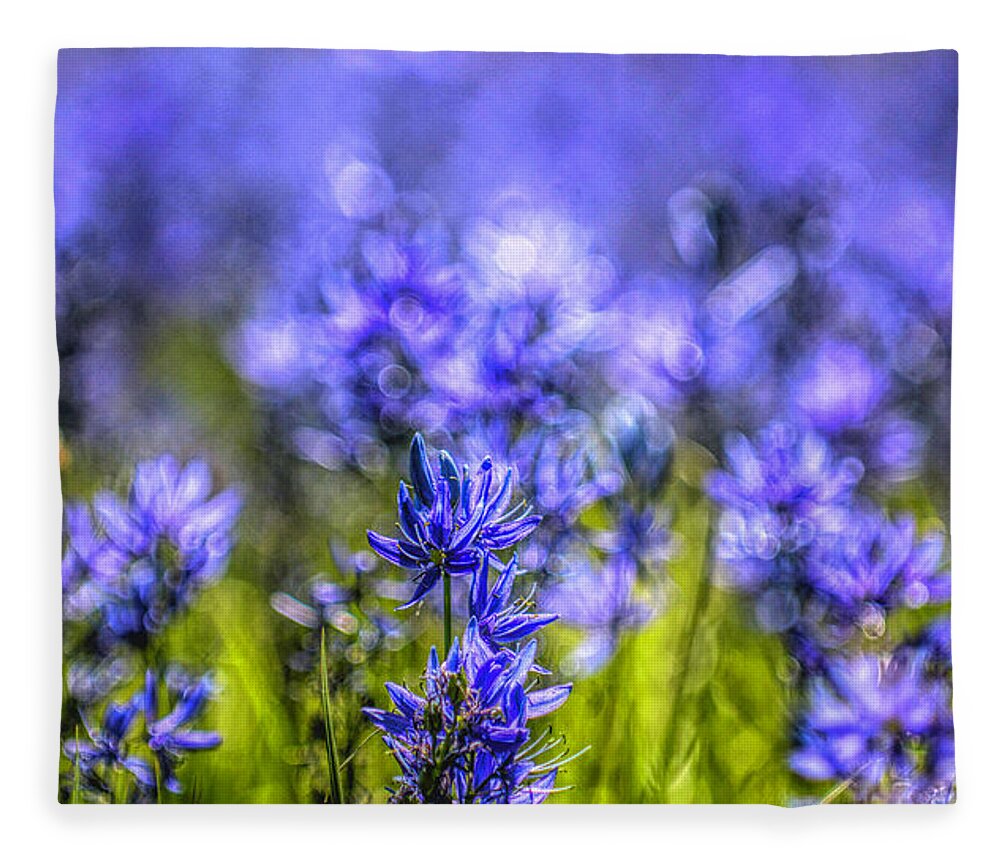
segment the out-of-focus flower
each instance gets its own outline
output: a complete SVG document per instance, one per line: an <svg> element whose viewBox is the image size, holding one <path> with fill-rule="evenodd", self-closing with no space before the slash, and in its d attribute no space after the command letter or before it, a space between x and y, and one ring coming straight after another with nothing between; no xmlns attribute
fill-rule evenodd
<svg viewBox="0 0 1000 860"><path fill-rule="evenodd" d="M604 667L614 654L619 638L624 632L642 627L655 616L655 603L636 594L636 562L627 554L617 552L598 567L592 567L586 554L573 559L574 571L553 584L545 596L544 605L568 624L584 630L585 638L567 660L573 674L590 675Z"/></svg>
<svg viewBox="0 0 1000 860"><path fill-rule="evenodd" d="M792 384L794 402L817 430L827 433L835 433L847 428L858 427L871 416L886 392L888 383L886 371L872 360L864 350L849 342L831 339L825 341L807 358Z"/></svg>
<svg viewBox="0 0 1000 860"><path fill-rule="evenodd" d="M675 436L672 426L658 415L652 404L640 397L614 400L603 413L602 426L611 443L627 481L626 488L630 496L656 502L669 476L674 454Z"/></svg>
<svg viewBox="0 0 1000 860"><path fill-rule="evenodd" d="M127 739L141 710L140 703L136 697L124 703L111 702L106 708L100 726L93 725L85 716L81 715L88 740L69 740L64 745L65 754L100 791L109 792L113 789L112 783L114 771L120 768L128 772L145 788L155 787L155 776L152 766L142 758L128 754Z"/></svg>
<svg viewBox="0 0 1000 860"><path fill-rule="evenodd" d="M697 307L684 283L674 283L658 278L642 282L638 287L619 296L611 307L602 312L602 322L607 328L612 343L604 356L604 373L612 390L642 396L661 408L679 407L683 402L685 392L701 374L705 365L705 354L701 335L696 325Z"/></svg>
<svg viewBox="0 0 1000 860"><path fill-rule="evenodd" d="M182 792L182 786L176 775L176 769L186 753L199 750L214 749L222 743L222 737L218 732L193 729L187 726L201 716L213 692L213 687L210 676L206 675L182 691L173 708L163 717L159 716L158 678L155 672L147 670L142 703L145 715L148 747L158 761L160 778L165 788L174 794Z"/></svg>
<svg viewBox="0 0 1000 860"><path fill-rule="evenodd" d="M792 769L805 778L815 780L850 780L865 792L874 790L886 778L911 779L919 773L919 747L938 727L947 706L946 691L940 683L923 677L920 664L911 661L886 659L873 654L831 661L828 679L815 679L810 692L809 705L799 730L799 743L790 760Z"/></svg>
<svg viewBox="0 0 1000 860"><path fill-rule="evenodd" d="M892 520L880 512L856 510L848 525L809 559L808 576L814 587L832 603L836 611L863 627L872 635L880 635L884 629L886 613L898 607L918 608L947 600L950 595L950 576L941 568L945 539L937 532L918 538L915 519L907 514Z"/></svg>
<svg viewBox="0 0 1000 860"><path fill-rule="evenodd" d="M332 621L339 607L355 598L351 590L341 585L319 579L312 582L309 591L310 601L306 602L284 592L277 592L272 595L270 602L273 609L286 618L304 627L317 630L323 623Z"/></svg>
<svg viewBox="0 0 1000 860"><path fill-rule="evenodd" d="M727 471L713 471L706 480L706 492L722 509L715 552L728 582L743 590L757 591L777 574L783 574L791 562L797 567L797 560L820 534L834 532L848 519L847 507L854 487L862 476L863 466L856 458L838 458L824 439L813 431L797 429L785 423L771 423L761 431L754 443L742 435L731 436L726 445Z"/></svg>
<svg viewBox="0 0 1000 860"><path fill-rule="evenodd" d="M623 502L614 506L614 523L612 528L598 532L593 537L594 545L611 554L631 558L640 574L659 569L671 556L674 544L669 525L663 521L667 516L662 507L651 503L641 509L637 509L628 503Z"/></svg>
<svg viewBox="0 0 1000 860"><path fill-rule="evenodd" d="M106 630L118 637L144 636L157 631L178 610L187 605L197 592L220 577L232 547L231 533L242 505L239 491L229 488L211 498L212 478L206 463L195 459L182 468L171 455L138 464L126 502L106 490L95 495L93 506L101 533L96 533L84 508L72 505L66 514L70 541L64 561L64 576L70 585L67 597L68 614L76 618L98 609L103 613Z"/></svg>

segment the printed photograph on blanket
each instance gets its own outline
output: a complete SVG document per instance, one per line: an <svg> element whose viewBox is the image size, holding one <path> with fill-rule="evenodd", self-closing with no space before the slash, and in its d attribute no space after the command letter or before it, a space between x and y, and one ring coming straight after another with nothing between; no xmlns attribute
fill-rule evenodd
<svg viewBox="0 0 1000 860"><path fill-rule="evenodd" d="M54 178L61 479L64 499L62 606L63 695L57 790L60 803L947 804L955 801L950 609L950 411L952 260L958 57L952 51L833 57L773 57L216 49L69 49L59 53Z"/></svg>

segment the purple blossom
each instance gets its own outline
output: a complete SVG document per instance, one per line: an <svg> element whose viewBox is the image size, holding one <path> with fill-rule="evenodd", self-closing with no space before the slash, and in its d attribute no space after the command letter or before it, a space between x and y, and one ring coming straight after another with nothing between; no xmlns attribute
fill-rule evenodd
<svg viewBox="0 0 1000 860"><path fill-rule="evenodd" d="M213 749L222 743L222 736L217 732L190 728L189 724L200 717L214 689L210 677L205 675L182 691L173 708L164 716L160 716L158 688L159 681L155 672L147 670L142 702L146 722L147 746L158 762L160 777L165 788L172 793L179 794L183 789L176 775L176 768L188 752Z"/></svg>
<svg viewBox="0 0 1000 860"><path fill-rule="evenodd" d="M105 490L95 496L93 506L99 531L83 506L71 504L66 511L69 541L63 565L67 616L79 618L99 609L104 615L105 630L118 638L142 637L159 630L174 613L188 604L198 592L221 576L232 546L231 533L242 505L239 493L231 488L211 497L212 476L206 463L195 459L182 468L171 455L139 463L126 501Z"/></svg>
<svg viewBox="0 0 1000 860"><path fill-rule="evenodd" d="M515 580L519 573L516 555L504 566L491 587L489 583L490 561L486 554L473 578L469 593L469 617L476 619L478 632L484 641L495 651L509 646L531 635L557 619L558 615L550 613L534 613L525 611L532 607L530 597L511 603L511 595Z"/></svg>
<svg viewBox="0 0 1000 860"><path fill-rule="evenodd" d="M406 608L420 601L444 575L461 577L473 573L481 563L482 557L510 547L527 537L540 521L541 517L527 514L521 504L510 509L514 471L508 469L499 487L493 492L493 467L490 458L485 458L473 476L467 466L461 471L448 451L440 451L440 465L436 473L431 467L422 437L416 434L410 447L410 470L412 489L401 481L397 500L401 538L395 540L369 530L367 538L374 551L387 561L410 572L417 586L410 600L399 608Z"/></svg>
<svg viewBox="0 0 1000 860"><path fill-rule="evenodd" d="M917 608L946 601L950 596L950 575L941 567L944 548L944 536L935 532L919 538L915 520L910 514L891 519L880 512L857 510L841 532L813 554L808 567L809 579L818 592L828 599L838 613L857 623L873 623L873 614L883 627L885 614L898 607Z"/></svg>
<svg viewBox="0 0 1000 860"><path fill-rule="evenodd" d="M113 773L117 770L127 771L145 788L155 787L155 776L152 766L143 758L129 754L127 741L141 709L138 699L134 698L124 703L111 702L106 708L100 725L94 725L85 716L81 715L88 738L84 740L69 740L64 745L65 756L80 767L81 773L93 782L93 787L105 793L112 792Z"/></svg>
<svg viewBox="0 0 1000 860"><path fill-rule="evenodd" d="M785 573L790 564L798 577L799 560L819 535L836 532L847 519L852 491L864 472L861 462L853 458L838 458L823 438L815 433L778 422L767 425L753 442L739 434L730 437L725 445L727 470L712 472L706 480L706 492L722 508L715 551L727 580L742 590L757 591L774 577Z"/></svg>
<svg viewBox="0 0 1000 860"><path fill-rule="evenodd" d="M504 649L495 652L479 634L477 620L471 620L460 645L457 639L443 664L432 646L422 684L422 696L391 682L386 685L394 710L364 708L365 716L384 733L383 738L402 771L390 792L393 803L541 803L551 794L563 758L559 755L547 761L536 761L557 746L559 741L547 741L545 735L531 742L528 721L550 714L564 703L570 692L570 684L531 690L527 683L537 649L534 640L516 652Z"/></svg>
<svg viewBox="0 0 1000 860"><path fill-rule="evenodd" d="M803 777L813 780L851 780L864 792L873 791L887 775L908 779L919 773L917 749L922 741L938 730L948 702L946 690L941 683L924 677L920 664L907 660L887 660L874 654L834 660L829 667L829 679L816 679L810 690L809 704L799 730L799 742L790 759L792 769Z"/></svg>
<svg viewBox="0 0 1000 860"><path fill-rule="evenodd" d="M628 554L618 553L611 556L598 567L593 567L586 555L574 558L571 573L553 583L545 595L544 605L566 623L584 631L586 637L570 656L568 662L575 673L583 675L594 674L604 667L615 653L620 636L627 631L640 628L655 617L655 604L637 593L637 573L635 561Z"/></svg>

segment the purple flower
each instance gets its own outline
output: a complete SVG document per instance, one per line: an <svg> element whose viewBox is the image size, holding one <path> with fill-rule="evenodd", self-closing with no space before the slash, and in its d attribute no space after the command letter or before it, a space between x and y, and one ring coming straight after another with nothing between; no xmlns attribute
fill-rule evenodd
<svg viewBox="0 0 1000 860"><path fill-rule="evenodd" d="M626 554L618 553L613 555L599 567L593 569L585 556L573 561L577 571L559 580L551 587L546 596L545 605L556 612L563 621L585 631L585 638L569 658L569 662L576 674L589 675L600 670L613 656L620 637L625 631L645 626L655 615L654 604L635 595L637 573L635 561Z"/></svg>
<svg viewBox="0 0 1000 860"><path fill-rule="evenodd" d="M818 430L831 434L863 424L875 411L888 387L886 371L872 360L863 349L849 342L831 339L821 343L797 374L792 386L795 403Z"/></svg>
<svg viewBox="0 0 1000 860"><path fill-rule="evenodd" d="M513 603L509 603L514 580L519 573L516 556L503 568L491 588L489 584L490 558L484 554L482 561L473 578L469 593L469 617L476 619L480 636L493 650L499 650L531 635L557 619L558 615L550 613L532 613L524 611L531 606L530 597Z"/></svg>
<svg viewBox="0 0 1000 860"><path fill-rule="evenodd" d="M792 770L811 780L850 779L864 791L870 791L880 784L886 775L909 778L918 772L918 749L921 742L938 729L947 706L946 690L941 683L925 678L920 663L904 659L885 659L875 655L864 654L851 658L841 658L830 662L828 679L816 679L811 687L808 707L799 730L799 742L790 759Z"/></svg>
<svg viewBox="0 0 1000 860"><path fill-rule="evenodd" d="M723 575L740 590L755 591L790 567L794 576L799 576L800 559L819 535L836 532L846 520L852 492L864 471L861 462L852 458L838 459L824 439L810 430L798 430L787 424L776 422L765 426L754 443L739 433L727 439L726 448L727 470L711 472L706 481L706 492L722 509L717 533L716 556L723 565Z"/></svg>
<svg viewBox="0 0 1000 860"><path fill-rule="evenodd" d="M221 735L216 732L188 728L189 724L200 717L213 691L211 679L207 674L182 691L172 710L163 717L159 717L158 677L152 670L147 670L143 697L143 709L145 714L148 748L157 759L164 788L173 793L181 793L182 787L176 776L176 769L185 754L192 751L214 749L222 743Z"/></svg>
<svg viewBox="0 0 1000 860"><path fill-rule="evenodd" d="M194 595L221 575L232 546L231 533L242 505L239 493L231 488L211 497L212 475L204 461L193 460L182 468L170 454L138 464L127 500L103 490L95 496L93 505L99 532L83 506L73 504L67 508L68 545L63 567L68 617L82 617L99 608L104 614L105 630L118 638L142 637L159 630L176 611L188 604Z"/></svg>
<svg viewBox="0 0 1000 860"><path fill-rule="evenodd" d="M510 547L527 537L542 519L528 514L523 505L509 508L512 493L513 471L508 469L498 489L493 493L493 468L490 458L485 458L473 476L467 466L461 471L448 451L440 451L438 472L432 470L422 437L416 433L410 448L410 470L412 489L401 481L397 500L401 539L392 539L369 530L368 539L373 550L381 557L410 572L417 585L411 599L398 608L406 608L419 602L443 576L464 576L473 573L481 563L482 557Z"/></svg>
<svg viewBox="0 0 1000 860"><path fill-rule="evenodd" d="M527 681L537 648L534 640L517 652L504 649L495 652L479 634L477 619L471 619L460 646L457 638L444 663L440 662L435 648L431 648L420 695L391 682L386 685L394 710L364 708L365 715L379 730L402 771L390 793L394 803L541 803L553 789L558 769L565 760L560 754L541 762L535 760L559 745L543 736L531 742L528 721L551 713L563 704L570 692L570 684L529 691Z"/></svg>
<svg viewBox="0 0 1000 860"><path fill-rule="evenodd" d="M124 770L131 774L141 786L148 788L155 786L155 776L152 766L142 758L128 754L127 738L140 712L140 702L134 697L126 703L113 702L106 707L101 724L97 727L81 714L88 740L68 740L64 745L65 754L96 789L104 793L111 793L114 770Z"/></svg>
<svg viewBox="0 0 1000 860"><path fill-rule="evenodd" d="M855 623L884 623L885 613L898 607L917 608L946 601L950 596L950 576L941 566L945 538L939 533L918 537L914 518L908 514L893 520L879 511L856 511L848 525L810 560L808 575L813 586L831 602L837 612Z"/></svg>

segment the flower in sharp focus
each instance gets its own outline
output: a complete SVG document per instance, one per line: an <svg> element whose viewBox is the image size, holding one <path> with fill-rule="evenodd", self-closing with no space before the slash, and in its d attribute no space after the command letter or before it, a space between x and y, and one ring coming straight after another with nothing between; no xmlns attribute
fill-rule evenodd
<svg viewBox="0 0 1000 860"><path fill-rule="evenodd" d="M477 621L479 635L495 650L511 645L524 638L532 635L540 629L556 620L559 616L552 613L532 613L527 611L532 605L530 596L509 604L513 584L519 572L516 556L502 569L491 588L489 584L490 556L484 555L481 564L473 576L472 585L469 591L469 616Z"/></svg>
<svg viewBox="0 0 1000 860"><path fill-rule="evenodd" d="M398 513L401 538L393 539L369 530L368 537L372 549L382 558L410 572L417 586L409 601L398 608L406 608L419 602L434 586L443 575L464 576L476 571L483 555L509 548L529 535L540 522L540 517L528 513L523 504L510 508L514 471L508 469L499 488L493 494L493 469L491 459L485 458L473 476L467 466L460 470L448 451L440 451L438 472L432 470L422 437L416 433L410 448L410 473L412 488L401 481L398 496Z"/></svg>
<svg viewBox="0 0 1000 860"><path fill-rule="evenodd" d="M386 686L395 710L363 709L369 720L384 733L382 737L402 770L390 797L395 803L541 803L552 793L558 769L567 759L559 753L545 761L536 761L561 743L548 740L545 734L531 741L528 721L551 713L563 704L570 692L571 684L530 691L527 682L537 647L533 640L516 653L505 648L494 652L480 635L476 619L471 620L460 645L457 639L443 664L433 647L430 652L421 695L390 682Z"/></svg>
<svg viewBox="0 0 1000 860"><path fill-rule="evenodd" d="M207 674L182 691L172 710L163 717L159 717L158 676L150 669L146 675L143 703L146 723L148 747L158 762L164 787L172 793L181 793L182 787L176 776L176 768L186 753L198 750L214 749L222 743L222 737L216 732L188 728L189 724L200 717L213 691L213 684Z"/></svg>
<svg viewBox="0 0 1000 860"><path fill-rule="evenodd" d="M801 776L811 780L849 779L863 792L872 792L886 780L911 780L920 775L918 748L939 731L947 703L945 686L935 680L926 678L919 662L906 659L887 659L873 654L864 654L830 662L827 679L816 679L811 689L808 708L799 729L799 744L789 759L792 769Z"/></svg>

